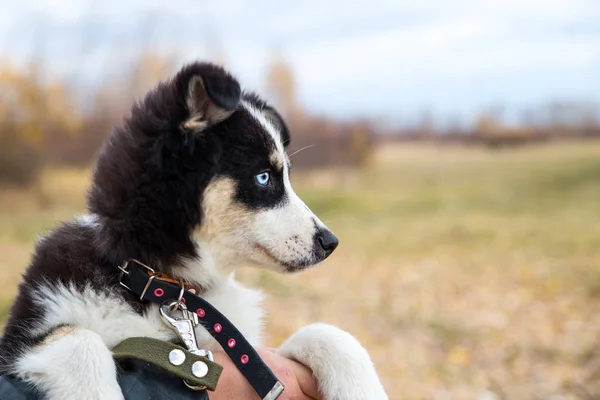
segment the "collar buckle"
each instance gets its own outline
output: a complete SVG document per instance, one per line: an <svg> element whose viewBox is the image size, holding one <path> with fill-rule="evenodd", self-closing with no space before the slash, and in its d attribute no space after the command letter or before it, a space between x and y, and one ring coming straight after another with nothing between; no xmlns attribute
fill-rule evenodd
<svg viewBox="0 0 600 400"><path fill-rule="evenodd" d="M152 281L157 275L155 270L143 263L135 259L132 258L125 261L123 265L119 265L118 268L121 272L119 276L119 284L131 292L133 290L122 282L124 276L129 274L129 268L131 262L138 265L145 269L148 272L149 278L143 290L140 295L140 300L142 300L146 292Z"/></svg>

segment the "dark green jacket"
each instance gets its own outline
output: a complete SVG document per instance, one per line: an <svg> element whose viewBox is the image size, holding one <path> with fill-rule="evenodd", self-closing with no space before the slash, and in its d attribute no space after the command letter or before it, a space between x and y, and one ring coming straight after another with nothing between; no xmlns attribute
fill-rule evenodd
<svg viewBox="0 0 600 400"><path fill-rule="evenodd" d="M206 391L199 392L188 389L180 379L148 363L136 360L123 360L118 363L118 380L126 400L208 400L208 396ZM23 382L10 377L2 376L0 380L0 400L41 400L45 398ZM85 381L80 383L85 386Z"/></svg>

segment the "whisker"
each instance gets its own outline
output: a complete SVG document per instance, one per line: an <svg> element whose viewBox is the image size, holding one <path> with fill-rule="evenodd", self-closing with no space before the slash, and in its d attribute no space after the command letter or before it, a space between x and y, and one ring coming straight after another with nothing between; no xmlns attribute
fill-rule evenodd
<svg viewBox="0 0 600 400"><path fill-rule="evenodd" d="M314 147L315 145L316 144L313 144L309 145L299 149L299 150L294 151L294 152L287 157L291 158L294 155L300 152L301 151L302 151L311 147Z"/></svg>

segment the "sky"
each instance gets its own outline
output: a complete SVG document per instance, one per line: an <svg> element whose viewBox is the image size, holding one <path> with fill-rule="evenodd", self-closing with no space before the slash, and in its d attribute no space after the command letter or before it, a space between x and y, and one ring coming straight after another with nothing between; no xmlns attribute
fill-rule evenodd
<svg viewBox="0 0 600 400"><path fill-rule="evenodd" d="M293 2L281 0L152 0L102 1L0 0L0 55L22 64L34 55L45 60L51 72L85 85L126 67L142 46L162 54L175 55L182 62L214 56L217 48L245 87L260 90L263 86L265 69L276 51L292 65L296 77L299 102L313 113L345 118L367 117L394 120L415 118L426 109L439 116L468 118L487 107L501 105L510 110L520 110L554 100L600 102L600 0L306 0Z"/></svg>

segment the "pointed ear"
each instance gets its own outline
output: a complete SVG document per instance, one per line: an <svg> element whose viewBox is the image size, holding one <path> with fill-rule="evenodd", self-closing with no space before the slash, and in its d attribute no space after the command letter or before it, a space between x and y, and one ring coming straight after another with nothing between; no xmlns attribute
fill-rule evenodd
<svg viewBox="0 0 600 400"><path fill-rule="evenodd" d="M290 134L288 129L283 119L279 113L273 108L267 105L262 111L265 116L275 127L280 132L283 145L287 148L290 143Z"/></svg>
<svg viewBox="0 0 600 400"><path fill-rule="evenodd" d="M238 81L230 74L221 67L210 63L194 63L183 68L176 76L175 83L180 96L184 99L188 114L180 126L184 131L196 133L210 126L217 124L230 116L236 109L240 101L241 91Z"/></svg>

